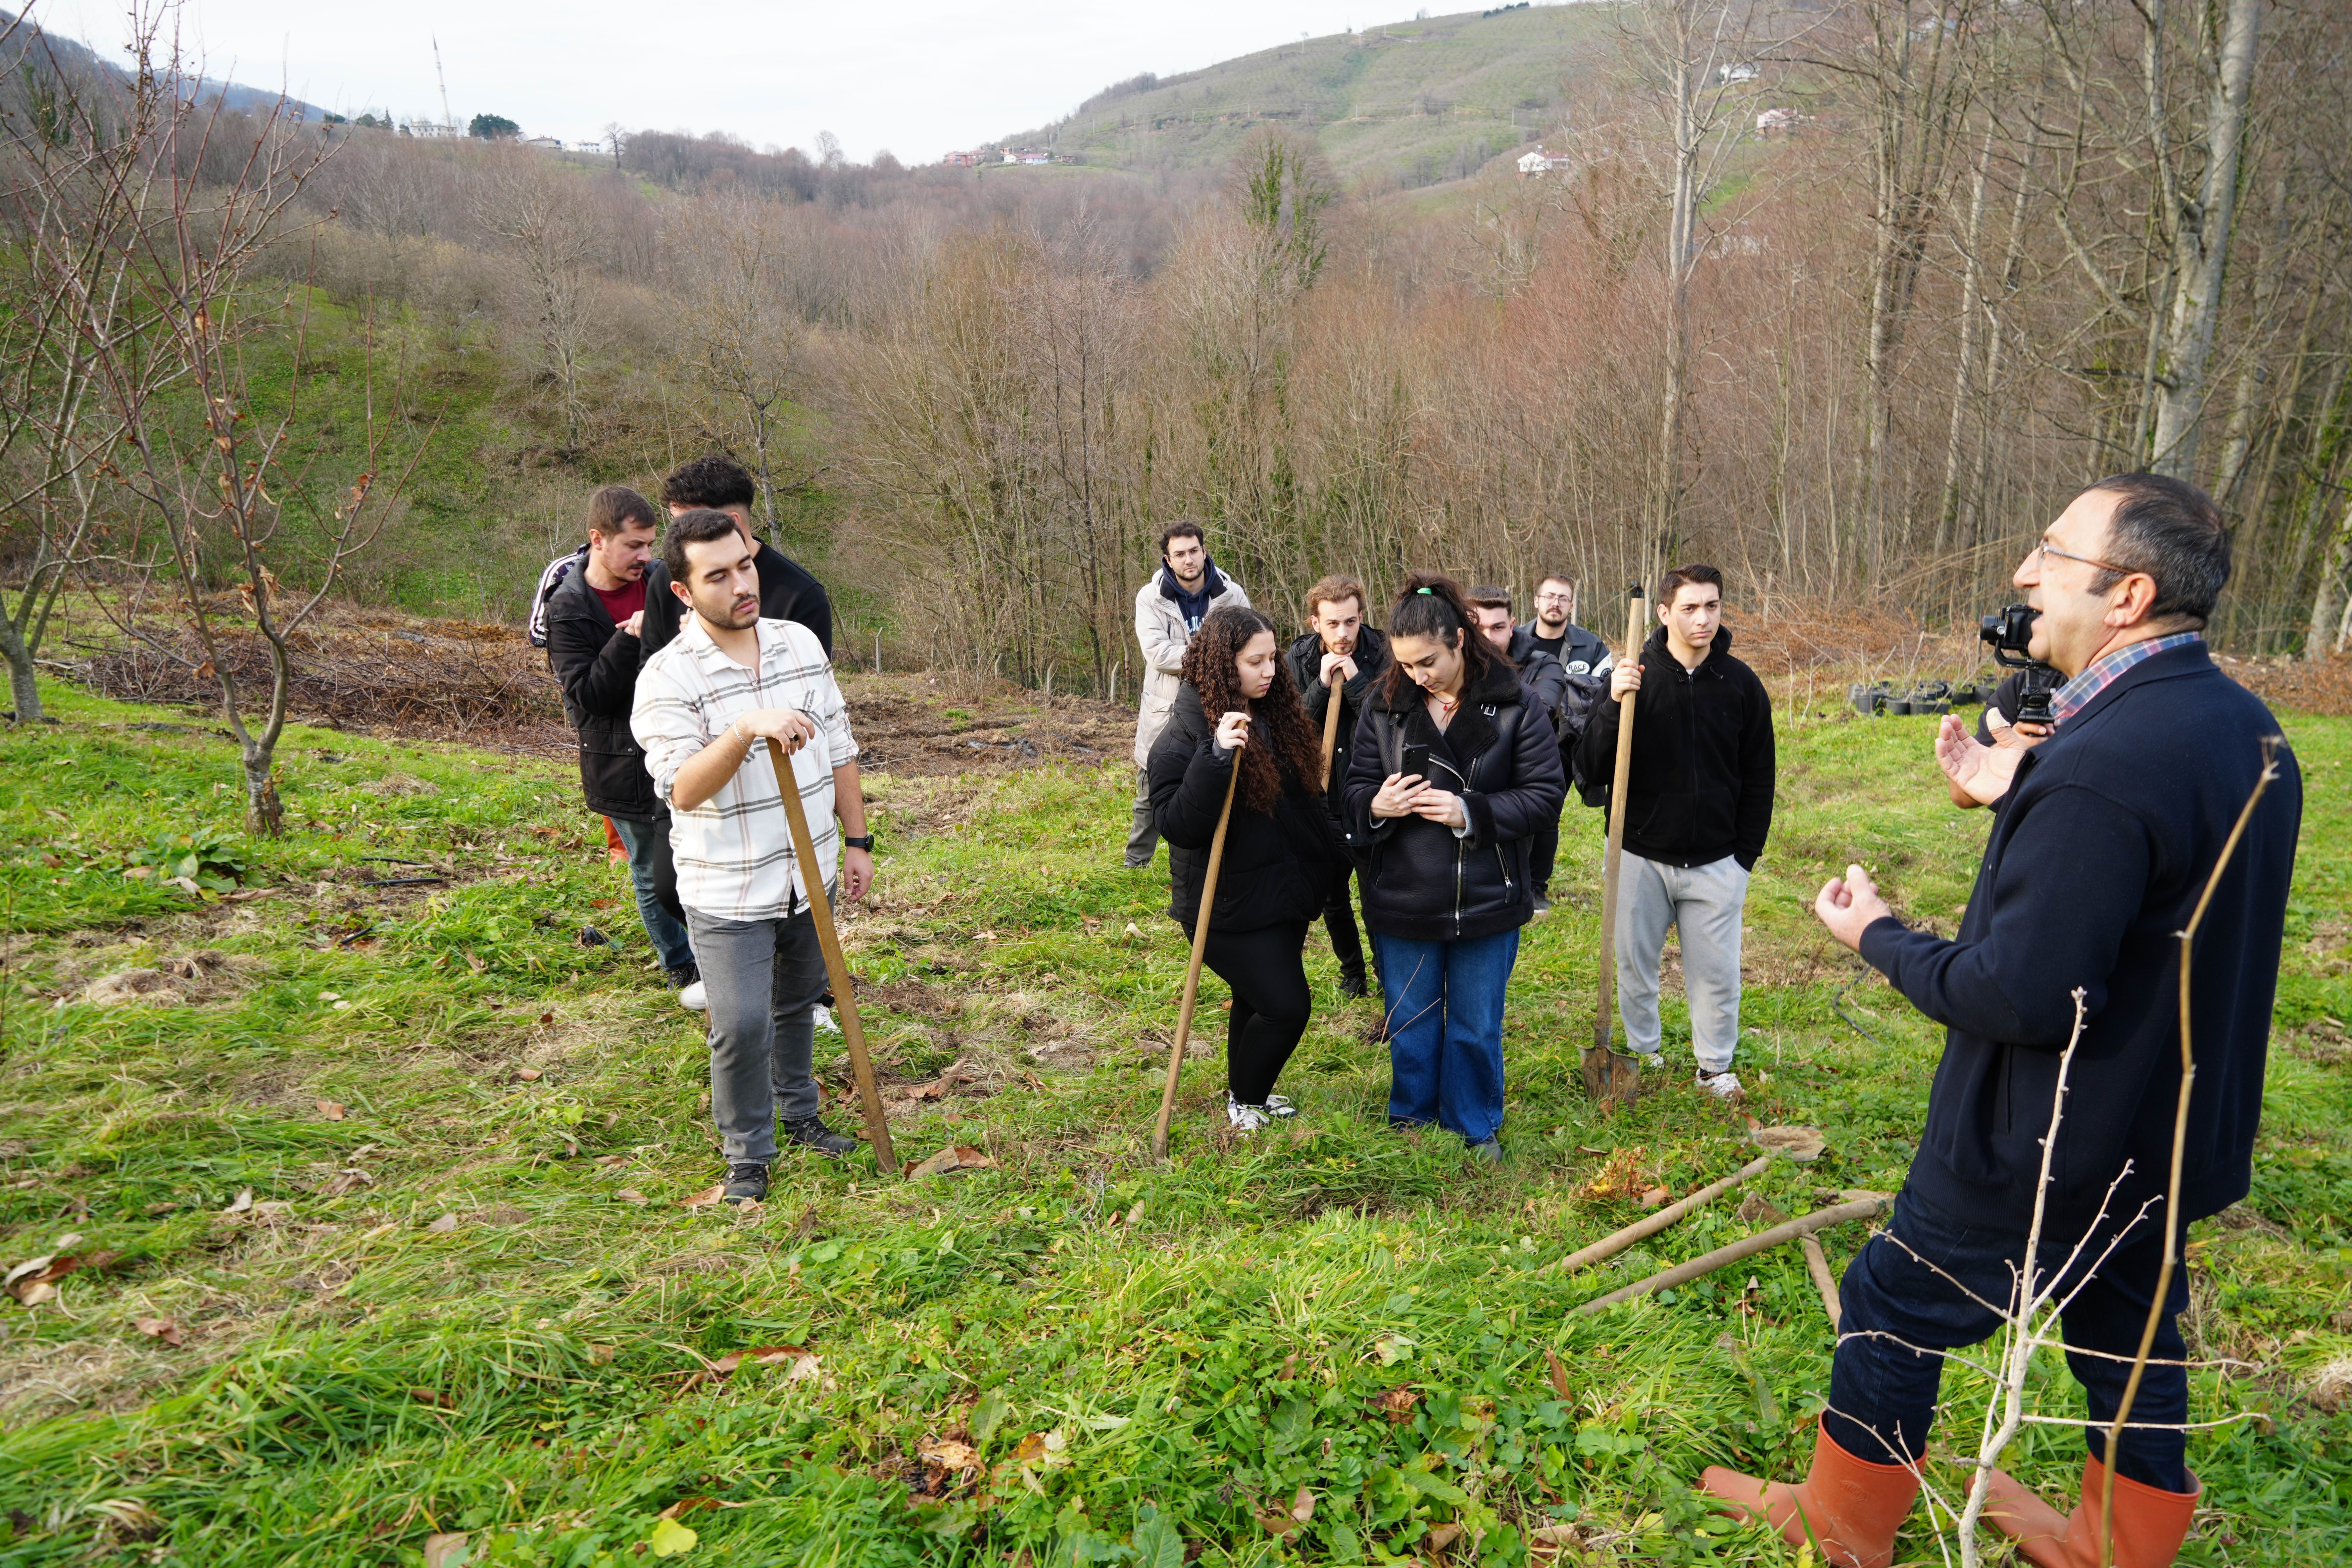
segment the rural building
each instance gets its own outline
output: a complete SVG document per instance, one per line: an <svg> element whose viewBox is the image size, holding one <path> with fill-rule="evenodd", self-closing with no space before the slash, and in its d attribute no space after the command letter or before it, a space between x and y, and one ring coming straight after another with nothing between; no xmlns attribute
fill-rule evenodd
<svg viewBox="0 0 2352 1568"><path fill-rule="evenodd" d="M1517 158L1517 166L1522 178L1539 177L1548 173L1568 171L1572 165L1572 160L1567 156L1551 154L1540 144Z"/></svg>

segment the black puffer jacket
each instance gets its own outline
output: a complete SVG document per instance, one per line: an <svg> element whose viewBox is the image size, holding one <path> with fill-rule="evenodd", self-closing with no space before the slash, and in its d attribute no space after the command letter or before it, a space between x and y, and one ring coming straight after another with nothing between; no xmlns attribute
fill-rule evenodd
<svg viewBox="0 0 2352 1568"><path fill-rule="evenodd" d="M1270 813L1253 812L1237 795L1233 805L1212 919L1213 930L1233 932L1311 920L1321 912L1330 884L1346 860L1321 802L1285 768L1282 791ZM1190 933L1197 913L1210 848L1236 759L1217 757L1213 731L1194 687L1181 685L1166 727L1153 745L1148 773L1150 801L1160 834L1171 845L1171 914Z"/></svg>
<svg viewBox="0 0 2352 1568"><path fill-rule="evenodd" d="M1697 670L1686 670L1665 648L1665 628L1660 626L1643 645L1639 661L1643 672L1632 748L1623 847L1652 861L1685 868L1707 865L1730 855L1750 870L1765 848L1773 808L1776 760L1769 693L1750 668L1729 654L1729 628L1720 626ZM1580 742L1580 773L1591 780L1612 780L1620 708L1613 700L1597 704Z"/></svg>
<svg viewBox="0 0 2352 1568"><path fill-rule="evenodd" d="M1341 716L1334 744L1329 803L1336 811L1349 767L1354 738L1367 694L1387 669L1391 658L1387 636L1372 627L1360 627L1354 655L1359 672L1340 688ZM1323 654L1320 635L1310 632L1294 640L1287 649L1286 659L1319 738L1328 710L1330 691L1318 679Z"/></svg>
<svg viewBox="0 0 2352 1568"><path fill-rule="evenodd" d="M580 771L587 805L604 816L637 822L654 822L663 815L642 750L632 733L630 719L640 661L640 639L619 629L582 569L570 572L548 598L546 612L547 650L551 668L561 684L567 718L578 733Z"/></svg>
<svg viewBox="0 0 2352 1568"><path fill-rule="evenodd" d="M1345 791L1348 815L1370 845L1362 893L1366 922L1377 933L1422 942L1467 940L1496 934L1523 925L1534 913L1528 868L1531 835L1559 816L1566 781L1548 717L1533 707L1515 671L1498 658L1486 679L1465 693L1461 708L1444 732L1430 720L1422 690L1409 682L1391 699L1376 690L1368 703L1359 730ZM1370 804L1388 775L1400 771L1404 746L1412 742L1430 745L1433 781L1462 795L1472 827L1467 837L1457 837L1452 828L1419 816L1374 819Z"/></svg>

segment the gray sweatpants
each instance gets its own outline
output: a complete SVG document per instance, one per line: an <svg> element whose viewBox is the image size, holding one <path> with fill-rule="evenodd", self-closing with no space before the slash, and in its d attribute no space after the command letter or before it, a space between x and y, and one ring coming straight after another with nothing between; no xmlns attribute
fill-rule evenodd
<svg viewBox="0 0 2352 1568"><path fill-rule="evenodd" d="M1138 769L1138 786L1131 833L1126 850L1125 864L1129 868L1137 868L1150 863L1160 840L1155 817L1150 803L1148 770Z"/></svg>
<svg viewBox="0 0 2352 1568"><path fill-rule="evenodd" d="M715 917L688 906L688 928L708 1000L711 1109L728 1163L772 1163L777 1153L776 1126L817 1115L822 1099L813 1073L814 1008L826 989L827 978L812 914L805 906L791 918L740 921Z"/></svg>
<svg viewBox="0 0 2352 1568"><path fill-rule="evenodd" d="M1741 975L1741 915L1749 876L1732 857L1689 869L1653 861L1628 851L1622 856L1615 938L1619 1008L1629 1043L1635 1051L1647 1055L1660 1051L1659 973L1668 925L1680 928L1682 964L1696 1063L1702 1070L1717 1073L1731 1067L1738 1037Z"/></svg>

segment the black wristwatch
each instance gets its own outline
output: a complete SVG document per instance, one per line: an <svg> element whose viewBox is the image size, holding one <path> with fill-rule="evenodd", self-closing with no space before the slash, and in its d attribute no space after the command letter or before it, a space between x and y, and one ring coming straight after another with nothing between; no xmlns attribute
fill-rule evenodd
<svg viewBox="0 0 2352 1568"><path fill-rule="evenodd" d="M874 839L871 835L853 837L845 835L840 839L845 847L862 850L871 853L874 847Z"/></svg>

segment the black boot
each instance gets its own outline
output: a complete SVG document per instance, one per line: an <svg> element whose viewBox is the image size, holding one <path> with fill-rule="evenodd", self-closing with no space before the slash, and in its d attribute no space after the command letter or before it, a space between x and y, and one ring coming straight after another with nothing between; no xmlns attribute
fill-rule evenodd
<svg viewBox="0 0 2352 1568"><path fill-rule="evenodd" d="M769 1173L766 1164L747 1162L731 1164L722 1194L723 1200L731 1205L763 1202L769 1190Z"/></svg>
<svg viewBox="0 0 2352 1568"><path fill-rule="evenodd" d="M858 1148L857 1141L832 1131L815 1115L803 1120L783 1122L779 1129L786 1142L801 1145L828 1158L838 1159Z"/></svg>
<svg viewBox="0 0 2352 1568"><path fill-rule="evenodd" d="M1353 999L1361 998L1368 994L1368 979L1363 964L1360 962L1352 965L1342 964L1339 990L1343 997Z"/></svg>

